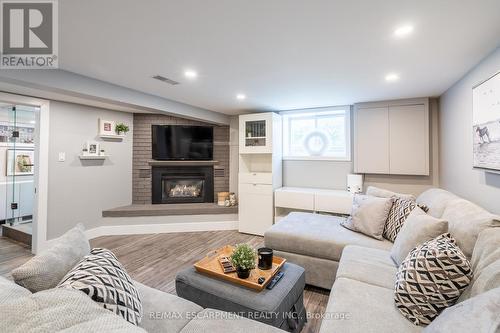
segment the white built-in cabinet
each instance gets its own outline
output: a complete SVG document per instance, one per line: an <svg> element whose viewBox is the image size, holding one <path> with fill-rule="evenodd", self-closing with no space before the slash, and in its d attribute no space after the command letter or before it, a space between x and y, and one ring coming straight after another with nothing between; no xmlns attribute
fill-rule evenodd
<svg viewBox="0 0 500 333"><path fill-rule="evenodd" d="M407 175L429 175L430 137L429 103L427 98L418 99L356 104L354 110L354 171L358 173Z"/></svg>
<svg viewBox="0 0 500 333"><path fill-rule="evenodd" d="M274 189L282 187L282 131L281 116L275 113L270 112L244 115L239 116L239 172L238 177L239 211L239 232L261 235L272 226L274 219Z"/></svg>

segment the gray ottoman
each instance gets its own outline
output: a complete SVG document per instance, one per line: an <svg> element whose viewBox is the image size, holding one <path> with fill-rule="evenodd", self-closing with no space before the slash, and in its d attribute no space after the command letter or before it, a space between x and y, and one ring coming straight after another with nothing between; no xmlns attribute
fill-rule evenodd
<svg viewBox="0 0 500 333"><path fill-rule="evenodd" d="M286 263L281 270L285 274L272 290L265 289L259 292L222 280L214 278L198 272L192 267L178 273L176 277L176 291L178 296L191 301L205 308L211 308L230 312L274 326L290 332L300 332L306 321L306 314L303 302L303 292L305 285L305 274L303 268L294 264Z"/></svg>

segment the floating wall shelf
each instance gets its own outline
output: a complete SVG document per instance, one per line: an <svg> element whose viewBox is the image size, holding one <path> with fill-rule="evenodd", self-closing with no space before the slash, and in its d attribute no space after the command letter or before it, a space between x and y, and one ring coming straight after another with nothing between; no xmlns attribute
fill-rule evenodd
<svg viewBox="0 0 500 333"><path fill-rule="evenodd" d="M104 160L110 156L108 155L99 155L95 156L91 155L87 156L88 155L79 155L79 159L82 160Z"/></svg>
<svg viewBox="0 0 500 333"><path fill-rule="evenodd" d="M117 135L102 134L104 135L100 135L98 136L102 139L108 139L119 140L123 140L124 136L125 137L124 135L120 135L116 134Z"/></svg>

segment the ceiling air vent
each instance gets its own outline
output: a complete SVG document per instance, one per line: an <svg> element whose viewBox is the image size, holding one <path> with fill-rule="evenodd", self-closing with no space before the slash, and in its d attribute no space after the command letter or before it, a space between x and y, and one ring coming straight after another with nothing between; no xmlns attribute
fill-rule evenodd
<svg viewBox="0 0 500 333"><path fill-rule="evenodd" d="M159 75L156 75L152 77L155 79L161 81L165 83L167 83L171 85L177 85L180 83L178 82L163 76Z"/></svg>

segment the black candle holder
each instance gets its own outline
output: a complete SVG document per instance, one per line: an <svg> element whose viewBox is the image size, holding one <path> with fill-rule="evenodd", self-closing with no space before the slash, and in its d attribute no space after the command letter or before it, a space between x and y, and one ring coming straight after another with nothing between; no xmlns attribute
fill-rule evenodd
<svg viewBox="0 0 500 333"><path fill-rule="evenodd" d="M270 248L263 247L258 249L258 268L262 270L268 270L272 268L273 256L273 250Z"/></svg>

